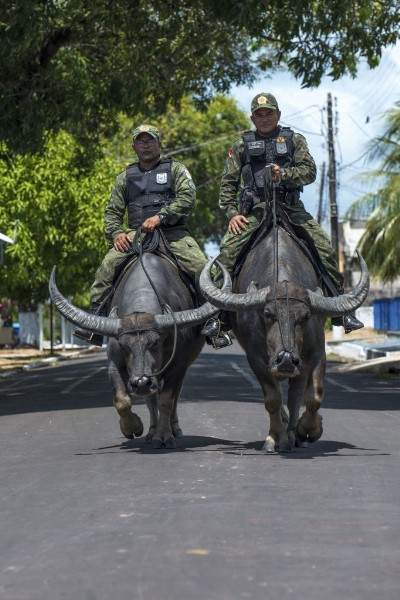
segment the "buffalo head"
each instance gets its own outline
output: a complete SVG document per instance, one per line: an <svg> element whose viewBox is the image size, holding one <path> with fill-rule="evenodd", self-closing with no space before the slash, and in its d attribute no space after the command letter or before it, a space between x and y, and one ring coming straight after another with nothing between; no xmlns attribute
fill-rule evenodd
<svg viewBox="0 0 400 600"><path fill-rule="evenodd" d="M200 286L205 297L214 305L226 310L242 313L257 311L265 324L266 340L261 341L259 351L266 345L270 372L282 377L294 377L301 372L303 348L308 339L320 339L323 345L323 319L328 316L342 316L351 313L363 303L369 290L369 278L367 266L360 254L361 276L358 285L348 293L335 297L323 297L321 290L310 290L299 284L287 281L283 281L258 289L253 283L245 293L232 293L232 283L220 290L215 286L210 275L214 260L210 261L203 270L200 279ZM257 328L257 323L250 317L246 318L242 315L249 327ZM224 266L220 265L226 280L229 276Z"/></svg>
<svg viewBox="0 0 400 600"><path fill-rule="evenodd" d="M111 338L109 346L109 354L112 353L113 362L120 366L124 363L127 374L127 386L131 392L140 395L147 395L159 391L159 385L157 377L164 372L168 356L163 357L163 349L164 341L168 334L174 331L175 338L179 329L194 326L204 322L218 312L217 308L206 302L200 307L179 311L168 310L162 314L136 312L119 318L114 308L109 317L91 314L74 306L60 293L55 283L55 266L52 271L49 283L50 296L54 304L59 311L68 321L81 328ZM224 278L223 289L230 284L228 279Z"/></svg>

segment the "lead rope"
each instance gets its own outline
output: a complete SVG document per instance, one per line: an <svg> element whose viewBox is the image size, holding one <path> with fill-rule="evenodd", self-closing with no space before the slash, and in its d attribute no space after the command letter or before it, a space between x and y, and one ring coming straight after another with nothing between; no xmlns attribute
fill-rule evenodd
<svg viewBox="0 0 400 600"><path fill-rule="evenodd" d="M145 274L156 296L164 315L167 312L171 315L174 323L174 328L173 347L171 355L167 362L158 372L151 374L143 373L142 377L158 377L163 374L172 361L176 353L177 339L177 322L173 311L169 305L161 298L143 262L143 252L153 252L158 246L160 238L160 233L158 229L156 229L152 232L150 238L148 232L142 240L142 229L140 225L136 231L132 245L135 251L139 256L140 263ZM139 342L140 340L139 331L136 330ZM142 364L144 364L143 358L144 354L142 351Z"/></svg>
<svg viewBox="0 0 400 600"><path fill-rule="evenodd" d="M274 236L274 242L273 246L274 252L273 266L274 272L274 300L279 330L283 351L288 352L290 347L290 324L289 299L287 284L285 280L286 298L287 326L288 330L288 343L286 347L283 332L281 316L278 307L277 288L276 284L278 283L278 230L276 214L276 187L279 186L280 180L275 183L272 178L272 172L273 164L266 165L266 176L264 180L264 191L266 203L269 202L272 212L272 224Z"/></svg>

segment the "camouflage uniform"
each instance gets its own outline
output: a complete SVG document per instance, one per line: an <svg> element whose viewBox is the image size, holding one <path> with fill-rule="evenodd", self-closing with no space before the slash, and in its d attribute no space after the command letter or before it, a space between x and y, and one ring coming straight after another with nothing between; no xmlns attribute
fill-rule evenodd
<svg viewBox="0 0 400 600"><path fill-rule="evenodd" d="M303 226L312 237L319 252L322 261L336 287L341 290L343 286L343 277L338 270L335 252L325 231L312 216L306 211L302 202L298 200L294 203L281 202L284 209L293 223ZM239 213L239 198L238 194L243 163L244 143L242 137L233 144L224 168L221 185L219 205L229 220ZM309 151L305 138L300 134L294 132L293 137L294 152L291 166L285 167L284 172L283 183L288 190L299 188L315 181L316 175L316 168L315 163ZM219 259L231 273L240 250L260 223L263 217L265 203L261 202L253 207L251 214L247 216L249 223L246 230L237 235L227 232L221 242ZM280 125L276 129L280 131Z"/></svg>
<svg viewBox="0 0 400 600"><path fill-rule="evenodd" d="M205 256L196 242L191 235L187 225L188 216L195 206L196 194L195 185L187 168L180 162L172 160L171 171L175 187L176 196L170 204L162 208L158 214L166 217L167 224L160 226L178 262L188 273L194 277L197 283L200 273L207 261ZM135 229L123 229L123 222L127 207L126 196L126 170L117 176L105 212L105 235L112 245L112 240L119 234L125 231L132 240L135 235ZM122 265L127 258L127 254L111 248L96 273L95 280L90 290L91 304L100 304L105 298L112 287L117 268Z"/></svg>

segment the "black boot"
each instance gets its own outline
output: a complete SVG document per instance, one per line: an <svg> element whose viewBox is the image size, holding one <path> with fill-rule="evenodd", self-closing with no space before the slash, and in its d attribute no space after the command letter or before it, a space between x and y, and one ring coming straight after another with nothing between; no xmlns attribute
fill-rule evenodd
<svg viewBox="0 0 400 600"><path fill-rule="evenodd" d="M217 317L210 318L206 323L201 332L201 334L206 336L206 340L207 344L212 345L214 349L220 349L228 346L232 344L232 340L228 332L231 327L229 315L226 311L222 311Z"/></svg>
<svg viewBox="0 0 400 600"><path fill-rule="evenodd" d="M354 315L350 314L343 317L335 317L331 318L331 322L333 326L343 326L346 334L364 327L364 324Z"/></svg>
<svg viewBox="0 0 400 600"><path fill-rule="evenodd" d="M87 342L92 345L99 346L97 347L102 347L103 343L103 336L89 331L77 328L73 333L74 336ZM91 313L97 315L105 315L104 309L101 305L92 303Z"/></svg>

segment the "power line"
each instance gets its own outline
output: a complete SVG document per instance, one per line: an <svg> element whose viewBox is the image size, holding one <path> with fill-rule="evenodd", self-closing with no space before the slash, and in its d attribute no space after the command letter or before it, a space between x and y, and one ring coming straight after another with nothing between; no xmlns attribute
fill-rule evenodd
<svg viewBox="0 0 400 600"><path fill-rule="evenodd" d="M245 129L240 131L236 131L230 134L216 138L212 138L203 142L199 142L188 146L184 146L172 151L166 151L165 156L170 156L192 150L202 146L209 145L209 144L224 140L229 139L235 136L238 136L244 133Z"/></svg>

